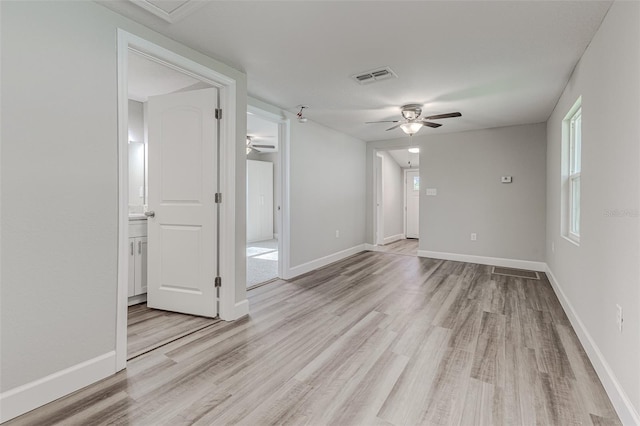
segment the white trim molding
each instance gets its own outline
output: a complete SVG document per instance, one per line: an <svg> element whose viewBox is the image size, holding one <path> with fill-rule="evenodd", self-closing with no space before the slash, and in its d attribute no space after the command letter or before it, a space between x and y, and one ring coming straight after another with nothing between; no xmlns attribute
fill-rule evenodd
<svg viewBox="0 0 640 426"><path fill-rule="evenodd" d="M472 263L495 266L521 269L545 272L546 268L546 264L543 262L504 258L500 258L481 256L441 252L418 250L418 256L423 257Z"/></svg>
<svg viewBox="0 0 640 426"><path fill-rule="evenodd" d="M551 269L545 264L545 270L554 291L570 321L575 332L605 389L623 425L640 425L640 415L635 409L630 399L620 384L611 368L602 353L578 315L571 303L563 291Z"/></svg>
<svg viewBox="0 0 640 426"><path fill-rule="evenodd" d="M287 272L285 279L291 279L303 274L310 272L341 260L367 250L364 243L362 244L316 259L306 263L290 268Z"/></svg>
<svg viewBox="0 0 640 426"><path fill-rule="evenodd" d="M194 13L206 4L204 1L188 0L183 1L183 3L171 11L167 11L158 6L151 1L147 0L130 0L131 2L144 9L156 16L171 24L177 22Z"/></svg>
<svg viewBox="0 0 640 426"><path fill-rule="evenodd" d="M234 310L233 319L227 320L230 321L236 320L245 316L249 314L249 303L248 299L245 299L235 304Z"/></svg>
<svg viewBox="0 0 640 426"><path fill-rule="evenodd" d="M116 362L116 352L112 351L107 353L13 389L7 391L0 394L0 424L71 393L114 374Z"/></svg>
<svg viewBox="0 0 640 426"><path fill-rule="evenodd" d="M383 241L385 245L388 244L404 239L405 239L405 235L403 234L397 234L387 237L385 237Z"/></svg>

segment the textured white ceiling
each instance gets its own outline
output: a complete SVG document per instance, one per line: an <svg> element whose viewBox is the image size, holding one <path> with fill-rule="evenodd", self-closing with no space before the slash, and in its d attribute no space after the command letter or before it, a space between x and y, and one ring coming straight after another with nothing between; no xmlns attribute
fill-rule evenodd
<svg viewBox="0 0 640 426"><path fill-rule="evenodd" d="M540 122L548 118L574 67L599 26L610 5L610 1L289 1L213 1L178 22L169 24L125 0L100 3L166 35L247 73L249 95L294 112L297 104L311 105L305 114L312 120L364 140L375 140L403 137L401 130L386 132L387 124L363 124L367 121L399 118L398 106L408 103L423 103L426 115L456 111L462 112L463 118L444 120L440 129L422 129L421 132L439 133ZM389 65L399 78L361 86L349 78L352 74Z"/></svg>

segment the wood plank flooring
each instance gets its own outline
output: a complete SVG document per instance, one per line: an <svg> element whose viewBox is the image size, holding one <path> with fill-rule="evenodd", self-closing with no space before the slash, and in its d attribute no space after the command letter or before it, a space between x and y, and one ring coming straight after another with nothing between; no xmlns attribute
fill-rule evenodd
<svg viewBox="0 0 640 426"><path fill-rule="evenodd" d="M417 256L417 252L419 243L419 239L403 239L385 245L375 246L376 247L375 251L382 252L399 254Z"/></svg>
<svg viewBox="0 0 640 426"><path fill-rule="evenodd" d="M376 252L365 252L288 282L278 281L250 291L251 316L232 323L221 322L134 359L124 371L8 423L19 425L192 425L272 425L525 425L621 424L546 278L535 280L493 275L487 266Z"/></svg>
<svg viewBox="0 0 640 426"><path fill-rule="evenodd" d="M131 359L179 338L213 324L219 320L147 308L146 302L128 307L127 339L127 359Z"/></svg>

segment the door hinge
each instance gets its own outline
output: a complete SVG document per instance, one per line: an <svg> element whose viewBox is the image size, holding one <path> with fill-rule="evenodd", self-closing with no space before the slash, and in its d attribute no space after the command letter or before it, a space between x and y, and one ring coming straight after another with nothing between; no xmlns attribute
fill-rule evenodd
<svg viewBox="0 0 640 426"><path fill-rule="evenodd" d="M220 193L215 193L214 199L215 203L219 204L222 203L222 194Z"/></svg>
<svg viewBox="0 0 640 426"><path fill-rule="evenodd" d="M216 108L215 111L215 118L218 120L222 119L222 109Z"/></svg>
<svg viewBox="0 0 640 426"><path fill-rule="evenodd" d="M221 277L217 276L219 277L215 277L214 284L215 282L215 287L217 288L221 287Z"/></svg>

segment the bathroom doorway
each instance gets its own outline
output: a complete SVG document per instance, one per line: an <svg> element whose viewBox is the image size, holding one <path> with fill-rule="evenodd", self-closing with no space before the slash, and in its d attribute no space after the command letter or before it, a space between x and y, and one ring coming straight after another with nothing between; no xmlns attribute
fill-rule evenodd
<svg viewBox="0 0 640 426"><path fill-rule="evenodd" d="M119 191L119 255L116 348L117 370L126 368L126 360L220 321L218 317L231 320L236 318L234 257L235 237L228 232L235 227L234 191L235 163L235 81L212 70L131 34L118 30ZM230 195L226 205L213 201L213 195L224 192ZM215 276L225 276L229 285L217 287L212 281ZM204 261L206 268L197 266ZM194 209L202 212L193 215Z"/></svg>

